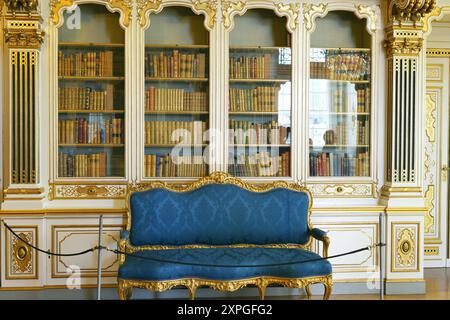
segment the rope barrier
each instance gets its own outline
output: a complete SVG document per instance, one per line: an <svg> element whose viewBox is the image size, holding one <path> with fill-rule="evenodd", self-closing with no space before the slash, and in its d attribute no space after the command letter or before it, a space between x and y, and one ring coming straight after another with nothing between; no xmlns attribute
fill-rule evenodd
<svg viewBox="0 0 450 320"><path fill-rule="evenodd" d="M272 264L250 265L233 265L211 264L194 263L172 260L161 259L134 254L116 249L111 249L104 246L97 246L83 251L72 253L56 253L46 250L41 249L29 243L17 234L2 220L2 222L6 229L25 244L34 249L45 254L55 256L76 256L85 254L96 250L103 249L116 254L121 254L132 257L162 263L167 263L185 265L208 267L229 267L233 268L240 267L246 268L257 267L268 267L289 265L306 263L332 259L353 254L378 247L384 247L385 243L379 243L369 246L327 257L322 257L306 260L299 260L281 263Z"/></svg>

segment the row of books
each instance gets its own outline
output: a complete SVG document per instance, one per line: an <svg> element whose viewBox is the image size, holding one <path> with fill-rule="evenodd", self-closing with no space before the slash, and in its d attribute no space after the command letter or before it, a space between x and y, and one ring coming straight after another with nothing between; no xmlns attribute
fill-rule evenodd
<svg viewBox="0 0 450 320"><path fill-rule="evenodd" d="M249 111L270 112L274 112L278 111L278 94L281 88L270 86L255 87L257 88L248 89L230 88L229 91L229 107L230 111Z"/></svg>
<svg viewBox="0 0 450 320"><path fill-rule="evenodd" d="M107 119L103 119L103 117L91 116L88 118L81 118L65 120L58 120L59 144L124 144L124 120L119 118Z"/></svg>
<svg viewBox="0 0 450 320"><path fill-rule="evenodd" d="M59 110L113 110L114 90L114 86L111 84L105 84L105 90L101 91L96 91L89 87L62 87L58 88L59 104Z"/></svg>
<svg viewBox="0 0 450 320"><path fill-rule="evenodd" d="M290 164L290 157L289 152L285 152L280 155L272 155L267 152L262 152L254 154L243 154L239 155L234 159L230 159L230 163L228 166L228 173L229 173L235 176L260 177L283 176L289 176L290 172L289 168Z"/></svg>
<svg viewBox="0 0 450 320"><path fill-rule="evenodd" d="M343 154L325 152L321 153L310 153L310 176L370 176L369 167L369 153L367 152L360 153L355 156L351 156L347 154Z"/></svg>
<svg viewBox="0 0 450 320"><path fill-rule="evenodd" d="M166 78L206 78L206 69L207 57L205 53L187 54L181 53L177 50L173 50L172 52L167 52L146 53L145 58L145 77Z"/></svg>
<svg viewBox="0 0 450 320"><path fill-rule="evenodd" d="M60 177L103 177L107 176L106 168L107 166L107 155L105 152L86 154L72 154L60 152L58 155L58 172Z"/></svg>
<svg viewBox="0 0 450 320"><path fill-rule="evenodd" d="M290 128L279 125L277 121L274 120L266 123L255 123L248 121L234 120L230 120L230 124L229 139L229 144L287 144L289 130Z"/></svg>
<svg viewBox="0 0 450 320"><path fill-rule="evenodd" d="M68 53L63 51L59 51L58 56L58 68L59 76L76 76L97 77L95 76L104 77L113 76L113 51L100 51L84 52Z"/></svg>
<svg viewBox="0 0 450 320"><path fill-rule="evenodd" d="M331 105L330 112L370 112L370 88L361 88L354 90L349 88L343 83L336 83L336 85L333 89L331 99Z"/></svg>
<svg viewBox="0 0 450 320"><path fill-rule="evenodd" d="M145 92L145 110L148 111L208 111L208 92L189 92L182 89L162 88L148 87Z"/></svg>
<svg viewBox="0 0 450 320"><path fill-rule="evenodd" d="M173 160L171 154L165 155L145 155L145 166L144 168L146 177L200 177L208 174L208 167L203 161L203 156L177 156Z"/></svg>
<svg viewBox="0 0 450 320"><path fill-rule="evenodd" d="M271 67L272 55L268 54L263 55L255 56L242 56L236 57L234 56L230 57L229 66L231 79L271 79Z"/></svg>
<svg viewBox="0 0 450 320"><path fill-rule="evenodd" d="M327 145L344 145L349 144L368 145L370 142L370 133L369 129L368 120L353 120L349 123L340 123L324 133L324 140Z"/></svg>
<svg viewBox="0 0 450 320"><path fill-rule="evenodd" d="M313 79L319 79L342 80L353 81L368 80L369 76L369 63L368 59L360 54L350 53L345 53L332 51L328 51L325 61L318 62L314 61L310 62L310 77Z"/></svg>
<svg viewBox="0 0 450 320"><path fill-rule="evenodd" d="M180 143L197 145L202 144L203 138L203 134L206 130L207 123L203 121L145 121L145 144L175 144Z"/></svg>

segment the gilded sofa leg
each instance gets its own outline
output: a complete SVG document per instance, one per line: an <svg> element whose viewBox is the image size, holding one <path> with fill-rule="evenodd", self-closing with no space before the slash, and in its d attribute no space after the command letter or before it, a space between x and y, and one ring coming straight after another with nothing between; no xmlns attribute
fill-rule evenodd
<svg viewBox="0 0 450 320"><path fill-rule="evenodd" d="M330 296L331 296L332 288L332 284L330 283L324 283L324 288L325 288L323 300L329 300Z"/></svg>
<svg viewBox="0 0 450 320"><path fill-rule="evenodd" d="M129 300L130 300L132 296L132 292L133 288L131 287L127 287L126 290L126 299Z"/></svg>
<svg viewBox="0 0 450 320"><path fill-rule="evenodd" d="M195 297L197 286L189 286L187 287L189 291L189 296L190 300L195 300Z"/></svg>
<svg viewBox="0 0 450 320"><path fill-rule="evenodd" d="M310 285L307 285L305 288L305 289L307 296L308 300L311 300L312 296L311 289L310 290Z"/></svg>
<svg viewBox="0 0 450 320"><path fill-rule="evenodd" d="M119 299L122 300L126 300L127 298L127 291L128 287L125 284L123 280L118 280L118 291Z"/></svg>
<svg viewBox="0 0 450 320"><path fill-rule="evenodd" d="M266 286L260 285L259 287L258 285L259 296L260 300L264 300L265 298L265 294Z"/></svg>

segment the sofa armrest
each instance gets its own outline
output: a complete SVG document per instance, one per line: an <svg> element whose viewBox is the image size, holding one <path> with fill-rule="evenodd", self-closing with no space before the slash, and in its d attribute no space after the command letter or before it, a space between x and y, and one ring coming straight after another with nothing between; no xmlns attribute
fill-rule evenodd
<svg viewBox="0 0 450 320"><path fill-rule="evenodd" d="M328 250L330 242L330 240L328 236L327 237L327 232L317 228L314 228L310 230L310 232L311 236L315 239L323 242L323 257L328 257Z"/></svg>
<svg viewBox="0 0 450 320"><path fill-rule="evenodd" d="M120 233L120 239L118 243L118 250L122 252L127 252L127 247L129 242L129 238L130 232L127 230L122 230ZM124 263L125 259L125 254L119 254L119 264L121 265Z"/></svg>

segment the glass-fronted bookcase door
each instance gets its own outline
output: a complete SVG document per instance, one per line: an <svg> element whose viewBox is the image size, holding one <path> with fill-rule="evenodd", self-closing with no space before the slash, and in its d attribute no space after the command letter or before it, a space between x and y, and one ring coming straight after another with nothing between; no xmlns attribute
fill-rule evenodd
<svg viewBox="0 0 450 320"><path fill-rule="evenodd" d="M228 173L242 177L291 177L291 132L292 86L291 35L286 28L286 18L277 16L273 10L263 9L250 9L243 15L234 17L234 27L229 34L229 55L228 130Z"/></svg>
<svg viewBox="0 0 450 320"><path fill-rule="evenodd" d="M58 88L57 99L58 117L57 176L61 179L84 180L94 178L125 178L125 117L126 113L125 102L125 32L119 24L120 14L109 12L104 5L92 4L80 4L72 11L66 10L62 13L65 22L58 28ZM72 15L77 15L79 23L70 23Z"/></svg>
<svg viewBox="0 0 450 320"><path fill-rule="evenodd" d="M204 26L204 16L195 14L189 7L165 7L160 13L150 15L150 25L145 31L145 51L144 56L145 90L143 98L144 112L144 152L143 177L148 178L185 178L200 177L208 174L208 159L205 151L207 144L205 134L209 127L209 32Z"/></svg>
<svg viewBox="0 0 450 320"><path fill-rule="evenodd" d="M317 19L315 31L311 35L309 54L310 60L308 109L309 141L309 166L308 174L310 178L329 179L347 181L354 178L363 179L371 176L371 109L372 80L371 67L372 63L371 38L365 27L365 21L357 18L353 12L339 11L331 11L323 18ZM332 34L326 30L341 30Z"/></svg>

